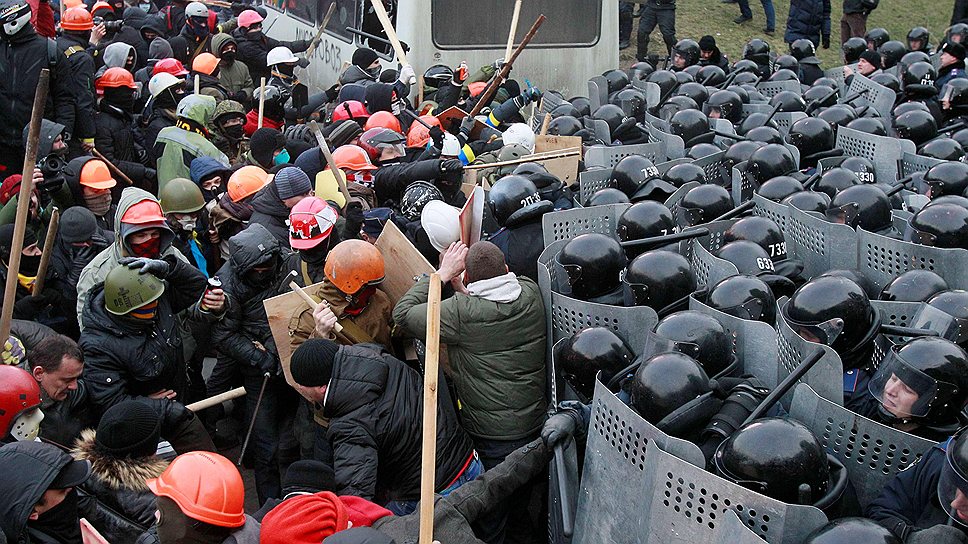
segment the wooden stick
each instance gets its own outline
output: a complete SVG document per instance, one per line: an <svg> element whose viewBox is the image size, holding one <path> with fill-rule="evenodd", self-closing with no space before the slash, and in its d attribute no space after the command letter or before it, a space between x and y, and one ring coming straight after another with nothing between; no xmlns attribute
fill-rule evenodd
<svg viewBox="0 0 968 544"><path fill-rule="evenodd" d="M546 136L552 119L551 112L545 114L540 131L540 136Z"/></svg>
<svg viewBox="0 0 968 544"><path fill-rule="evenodd" d="M265 101L265 96L266 78L261 76L260 83L260 95L258 109L258 117L257 128L263 128L264 105Z"/></svg>
<svg viewBox="0 0 968 544"><path fill-rule="evenodd" d="M246 393L245 387L239 387L228 391L187 405L184 407L194 412L197 412L222 403L223 402L244 396Z"/></svg>
<svg viewBox="0 0 968 544"><path fill-rule="evenodd" d="M26 149L15 219L15 225L7 270L2 308L0 312L0 341L5 342L9 337L18 281L18 277L33 183L33 175L36 164L41 123L48 93L49 69L43 68L40 72L31 113Z"/></svg>
<svg viewBox="0 0 968 544"><path fill-rule="evenodd" d="M473 117L477 116L483 107L490 104L490 102L496 92L498 87L507 77L515 61L521 53L530 42L546 19L542 13L537 19L512 54L510 58L505 58L505 64L498 73L494 76L469 115Z"/></svg>
<svg viewBox="0 0 968 544"><path fill-rule="evenodd" d="M194 94L199 95L200 93L200 77L197 73L194 79Z"/></svg>
<svg viewBox="0 0 968 544"><path fill-rule="evenodd" d="M464 167L464 171L471 170L476 170L516 165L528 162L538 162L544 160L560 158L577 155L581 152L578 148L571 148L569 149L539 154L530 155L516 159L506 161L491 163L472 164Z"/></svg>
<svg viewBox="0 0 968 544"><path fill-rule="evenodd" d="M315 36L306 51L305 55L307 59L315 52L321 39L323 33L335 12L336 6L335 0L330 6Z"/></svg>
<svg viewBox="0 0 968 544"><path fill-rule="evenodd" d="M387 37L394 49L398 62L402 65L408 65L409 63L404 50L398 38L394 28L385 9L381 0L370 0L371 5L381 24ZM415 83L416 78L414 75L409 82L411 85Z"/></svg>
<svg viewBox="0 0 968 544"><path fill-rule="evenodd" d="M112 173L130 186L135 186L134 182L115 165L95 148L92 148L92 154L106 164L108 168Z"/></svg>
<svg viewBox="0 0 968 544"><path fill-rule="evenodd" d="M441 280L439 274L433 273L430 280L427 309L426 348L424 379L423 424L422 445L419 530L419 544L431 544L433 540L433 522L436 454L438 369L440 346L440 322Z"/></svg>
<svg viewBox="0 0 968 544"><path fill-rule="evenodd" d="M347 186L344 174L341 169L337 167L333 158L327 142L320 129L315 121L311 121L308 125L316 138L320 149L333 173L342 194L343 194L345 201L343 208L344 212L351 199Z"/></svg>
<svg viewBox="0 0 968 544"><path fill-rule="evenodd" d="M289 286L292 290L296 292L299 297L313 310L317 307L318 303L300 286L294 281L290 281ZM338 333L342 333L343 327L337 322L334 326L334 331ZM296 271L292 271L289 276L295 276L297 275ZM322 300L323 303L329 304Z"/></svg>
<svg viewBox="0 0 968 544"><path fill-rule="evenodd" d="M32 294L37 295L41 293L44 287L46 274L53 251L53 247L59 225L60 211L54 206L48 226L43 246L43 251L35 280L32 289Z"/></svg>
<svg viewBox="0 0 968 544"><path fill-rule="evenodd" d="M514 7L508 39L504 58L508 59L512 54L514 38L518 24L519 16L522 3L522 0L516 0Z"/></svg>

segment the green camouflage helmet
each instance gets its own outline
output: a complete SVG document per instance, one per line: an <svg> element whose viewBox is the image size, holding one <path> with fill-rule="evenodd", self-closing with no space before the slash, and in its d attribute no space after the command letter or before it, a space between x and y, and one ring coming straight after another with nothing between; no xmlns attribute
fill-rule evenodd
<svg viewBox="0 0 968 544"><path fill-rule="evenodd" d="M246 112L242 104L233 100L224 100L218 103L212 116L213 123L217 124L225 120L223 117L234 116L245 117Z"/></svg>
<svg viewBox="0 0 968 544"><path fill-rule="evenodd" d="M205 205L205 201L202 193L199 187L193 182L184 178L174 178L164 185L159 192L159 198L162 209L165 214L174 213L193 213L202 209Z"/></svg>
<svg viewBox="0 0 968 544"><path fill-rule="evenodd" d="M163 282L152 274L140 274L138 269L131 269L123 265L119 265L109 272L104 283L105 309L112 314L121 316L146 305L160 298L166 289Z"/></svg>

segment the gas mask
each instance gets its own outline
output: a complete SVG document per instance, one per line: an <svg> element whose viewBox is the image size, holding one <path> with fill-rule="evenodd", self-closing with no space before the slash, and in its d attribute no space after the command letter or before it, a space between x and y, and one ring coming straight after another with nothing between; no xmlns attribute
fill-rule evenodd
<svg viewBox="0 0 968 544"><path fill-rule="evenodd" d="M10 434L19 441L33 441L38 437L41 423L45 416L38 406L19 415L13 422Z"/></svg>
<svg viewBox="0 0 968 544"><path fill-rule="evenodd" d="M187 232L191 232L195 230L196 226L196 222L194 218L188 217L190 218L179 218L174 220L175 223L181 231Z"/></svg>

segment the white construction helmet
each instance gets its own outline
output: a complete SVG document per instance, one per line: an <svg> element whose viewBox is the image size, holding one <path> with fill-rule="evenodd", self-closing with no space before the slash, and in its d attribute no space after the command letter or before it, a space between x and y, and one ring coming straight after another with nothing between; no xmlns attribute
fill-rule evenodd
<svg viewBox="0 0 968 544"><path fill-rule="evenodd" d="M512 123L503 134L502 138L504 145L517 144L526 148L532 153L534 152L535 142L535 134L529 126L523 123Z"/></svg>
<svg viewBox="0 0 968 544"><path fill-rule="evenodd" d="M209 11L206 5L200 2L191 2L186 6L185 11L185 17L208 17Z"/></svg>
<svg viewBox="0 0 968 544"><path fill-rule="evenodd" d="M447 132L444 133L441 155L448 157L457 157L462 149L459 141L456 136Z"/></svg>
<svg viewBox="0 0 968 544"><path fill-rule="evenodd" d="M424 207L421 213L421 225L434 248L438 251L443 252L454 242L460 240L460 224L459 219L460 209L449 205L440 200L430 200Z"/></svg>
<svg viewBox="0 0 968 544"><path fill-rule="evenodd" d="M279 46L272 49L268 52L266 64L271 67L278 64L289 63L296 63L299 59L292 52L289 48L283 46Z"/></svg>
<svg viewBox="0 0 968 544"><path fill-rule="evenodd" d="M161 72L151 77L148 84L148 88L149 92L153 98L157 98L162 92L172 87L180 84L184 84L185 81L167 72Z"/></svg>

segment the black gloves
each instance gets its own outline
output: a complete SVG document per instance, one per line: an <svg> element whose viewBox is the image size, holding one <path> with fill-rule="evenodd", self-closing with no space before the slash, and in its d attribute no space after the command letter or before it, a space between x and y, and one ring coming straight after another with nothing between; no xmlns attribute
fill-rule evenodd
<svg viewBox="0 0 968 544"><path fill-rule="evenodd" d="M822 46L825 50L830 48L830 36L829 34L827 35L823 35L822 38Z"/></svg>
<svg viewBox="0 0 968 544"><path fill-rule="evenodd" d="M262 372L270 374L270 376L275 375L279 364L278 359L267 351L261 351L262 355L256 363L257 368Z"/></svg>
<svg viewBox="0 0 968 544"><path fill-rule="evenodd" d="M518 109L522 108L533 101L541 99L542 94L540 90L533 87L529 87L522 92L519 96L513 98L512 100Z"/></svg>
<svg viewBox="0 0 968 544"><path fill-rule="evenodd" d="M32 320L36 319L38 313L42 312L47 306L56 305L61 299L60 294L55 290L51 289L47 289L38 295L28 295L15 302L14 307L14 313L13 317L19 319L27 319Z"/></svg>
<svg viewBox="0 0 968 544"><path fill-rule="evenodd" d="M138 269L140 274L151 274L161 279L165 279L170 271L170 265L163 260L157 259L151 259L139 257L128 257L120 260L119 264L124 265L131 269Z"/></svg>
<svg viewBox="0 0 968 544"><path fill-rule="evenodd" d="M440 170L442 174L463 172L464 167L462 163L459 159L448 159L440 161Z"/></svg>
<svg viewBox="0 0 968 544"><path fill-rule="evenodd" d="M437 149L442 149L443 145L444 131L437 125L433 125L429 131L429 135L434 144Z"/></svg>
<svg viewBox="0 0 968 544"><path fill-rule="evenodd" d="M362 225L364 221L363 203L358 200L351 200L347 203L345 213L346 221L352 224Z"/></svg>
<svg viewBox="0 0 968 544"><path fill-rule="evenodd" d="M586 425L581 410L585 407L576 401L567 401L559 404L559 410L546 421L541 431L541 438L550 449L572 436L584 436Z"/></svg>
<svg viewBox="0 0 968 544"><path fill-rule="evenodd" d="M240 90L231 94L231 99L244 105L248 102L248 96L244 90Z"/></svg>
<svg viewBox="0 0 968 544"><path fill-rule="evenodd" d="M477 121L474 117L468 115L461 121L460 130L460 134L464 137L464 141L469 141L472 132L475 126Z"/></svg>
<svg viewBox="0 0 968 544"><path fill-rule="evenodd" d="M300 57L296 64L300 67L302 68L306 68L310 65L310 61L308 58Z"/></svg>

